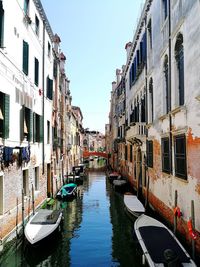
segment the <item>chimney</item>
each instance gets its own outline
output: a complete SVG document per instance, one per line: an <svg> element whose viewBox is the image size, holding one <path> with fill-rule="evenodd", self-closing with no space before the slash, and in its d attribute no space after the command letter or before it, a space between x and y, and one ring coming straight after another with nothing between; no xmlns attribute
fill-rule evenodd
<svg viewBox="0 0 200 267"><path fill-rule="evenodd" d="M116 69L116 74L117 86L119 84L121 76L121 70L120 69Z"/></svg>
<svg viewBox="0 0 200 267"><path fill-rule="evenodd" d="M132 45L132 42L127 42L129 43L126 43L125 47L127 54L127 59L128 59Z"/></svg>
<svg viewBox="0 0 200 267"><path fill-rule="evenodd" d="M115 90L116 86L116 82L114 80L112 83L112 92Z"/></svg>

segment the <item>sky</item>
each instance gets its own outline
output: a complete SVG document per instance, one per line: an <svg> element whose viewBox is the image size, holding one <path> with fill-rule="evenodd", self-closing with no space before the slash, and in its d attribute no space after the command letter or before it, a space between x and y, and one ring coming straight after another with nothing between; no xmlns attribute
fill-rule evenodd
<svg viewBox="0 0 200 267"><path fill-rule="evenodd" d="M112 89L112 82L116 80L116 68L121 69L122 65L126 64L126 53L125 46L127 42L132 41L140 14L145 0L50 0L41 0L44 9L54 34L57 33L61 39L61 49L66 57L66 74L70 82L70 89L72 97L72 105L80 107L83 115L83 127L99 131L105 133L105 124L109 122L108 118L110 107L110 93Z"/></svg>

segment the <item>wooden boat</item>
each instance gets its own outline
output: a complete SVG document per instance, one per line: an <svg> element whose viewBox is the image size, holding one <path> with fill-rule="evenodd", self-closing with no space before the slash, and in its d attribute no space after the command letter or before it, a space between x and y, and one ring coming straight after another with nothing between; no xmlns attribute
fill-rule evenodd
<svg viewBox="0 0 200 267"><path fill-rule="evenodd" d="M125 189L127 185L127 181L126 181L122 179L116 179L118 180L113 180L113 183L114 189L120 191L121 190L125 190Z"/></svg>
<svg viewBox="0 0 200 267"><path fill-rule="evenodd" d="M138 199L136 195L125 194L124 197L124 202L125 206L130 213L136 217L138 217L145 212L145 209L143 205Z"/></svg>
<svg viewBox="0 0 200 267"><path fill-rule="evenodd" d="M191 267L196 265L187 252L181 244L176 237L164 224L153 218L143 214L135 221L134 227L136 235L143 251L143 256L146 261L150 267L152 266L161 267L168 266L168 267L172 266L176 266Z"/></svg>
<svg viewBox="0 0 200 267"><path fill-rule="evenodd" d="M108 177L109 180L112 184L113 182L113 180L121 179L121 175L117 172L113 172L109 174Z"/></svg>
<svg viewBox="0 0 200 267"><path fill-rule="evenodd" d="M70 184L66 184L61 187L61 188L58 192L56 196L58 197L56 198L63 199L73 197L76 195L77 189L77 184L73 183L68 183Z"/></svg>
<svg viewBox="0 0 200 267"><path fill-rule="evenodd" d="M58 228L62 218L62 212L59 210L40 209L30 220L27 224L25 228L25 234L26 238L31 245L35 245L42 241L54 233Z"/></svg>
<svg viewBox="0 0 200 267"><path fill-rule="evenodd" d="M79 176L81 175L76 175L70 174L67 176L67 180L69 184L70 182L78 184L83 183L83 177Z"/></svg>

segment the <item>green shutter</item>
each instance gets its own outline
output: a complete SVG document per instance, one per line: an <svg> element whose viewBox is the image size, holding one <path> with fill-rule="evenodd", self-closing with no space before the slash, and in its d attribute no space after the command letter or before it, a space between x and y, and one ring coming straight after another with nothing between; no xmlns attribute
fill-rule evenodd
<svg viewBox="0 0 200 267"><path fill-rule="evenodd" d="M24 139L24 120L25 108L23 105L20 111L20 141L23 141Z"/></svg>
<svg viewBox="0 0 200 267"><path fill-rule="evenodd" d="M10 106L10 96L6 94L4 94L4 120L3 135L4 138L9 138L9 122Z"/></svg>
<svg viewBox="0 0 200 267"><path fill-rule="evenodd" d="M43 116L38 117L40 118L39 121L40 127L39 132L40 130L40 140L38 141L43 142L44 134L44 129L43 131L44 127L43 120Z"/></svg>
<svg viewBox="0 0 200 267"><path fill-rule="evenodd" d="M36 115L33 111L33 142L36 142Z"/></svg>
<svg viewBox="0 0 200 267"><path fill-rule="evenodd" d="M29 110L29 118L28 133L28 141L32 141L33 139L33 114L32 110Z"/></svg>
<svg viewBox="0 0 200 267"><path fill-rule="evenodd" d="M0 47L4 47L3 46L4 37L3 39L4 36L4 12L3 8L2 1L0 1Z"/></svg>
<svg viewBox="0 0 200 267"><path fill-rule="evenodd" d="M49 87L50 92L49 97L50 95L49 99L53 100L53 80L51 79L49 79L49 84L50 82Z"/></svg>
<svg viewBox="0 0 200 267"><path fill-rule="evenodd" d="M38 86L39 80L39 62L37 58L35 58L35 85Z"/></svg>
<svg viewBox="0 0 200 267"><path fill-rule="evenodd" d="M28 63L29 59L29 46L27 42L23 41L23 71L27 76L28 74L28 65L29 61Z"/></svg>

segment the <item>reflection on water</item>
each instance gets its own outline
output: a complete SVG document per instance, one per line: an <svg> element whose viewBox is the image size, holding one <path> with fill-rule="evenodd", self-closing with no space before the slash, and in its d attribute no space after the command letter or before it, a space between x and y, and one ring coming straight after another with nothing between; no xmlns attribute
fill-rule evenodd
<svg viewBox="0 0 200 267"><path fill-rule="evenodd" d="M73 266L80 266L111 267L120 266L125 267L136 266L143 266L139 263L140 259L136 249L136 245L133 239L133 222L129 219L124 210L122 195L114 192L110 184L106 181L104 172L90 172L88 177L84 182L81 190L83 194L70 202L58 202L57 205L61 205L63 209L64 219L61 231L51 243L42 248L33 249L27 246L20 240L17 245L12 246L10 250L1 257L0 266L7 267L30 266Z"/></svg>

